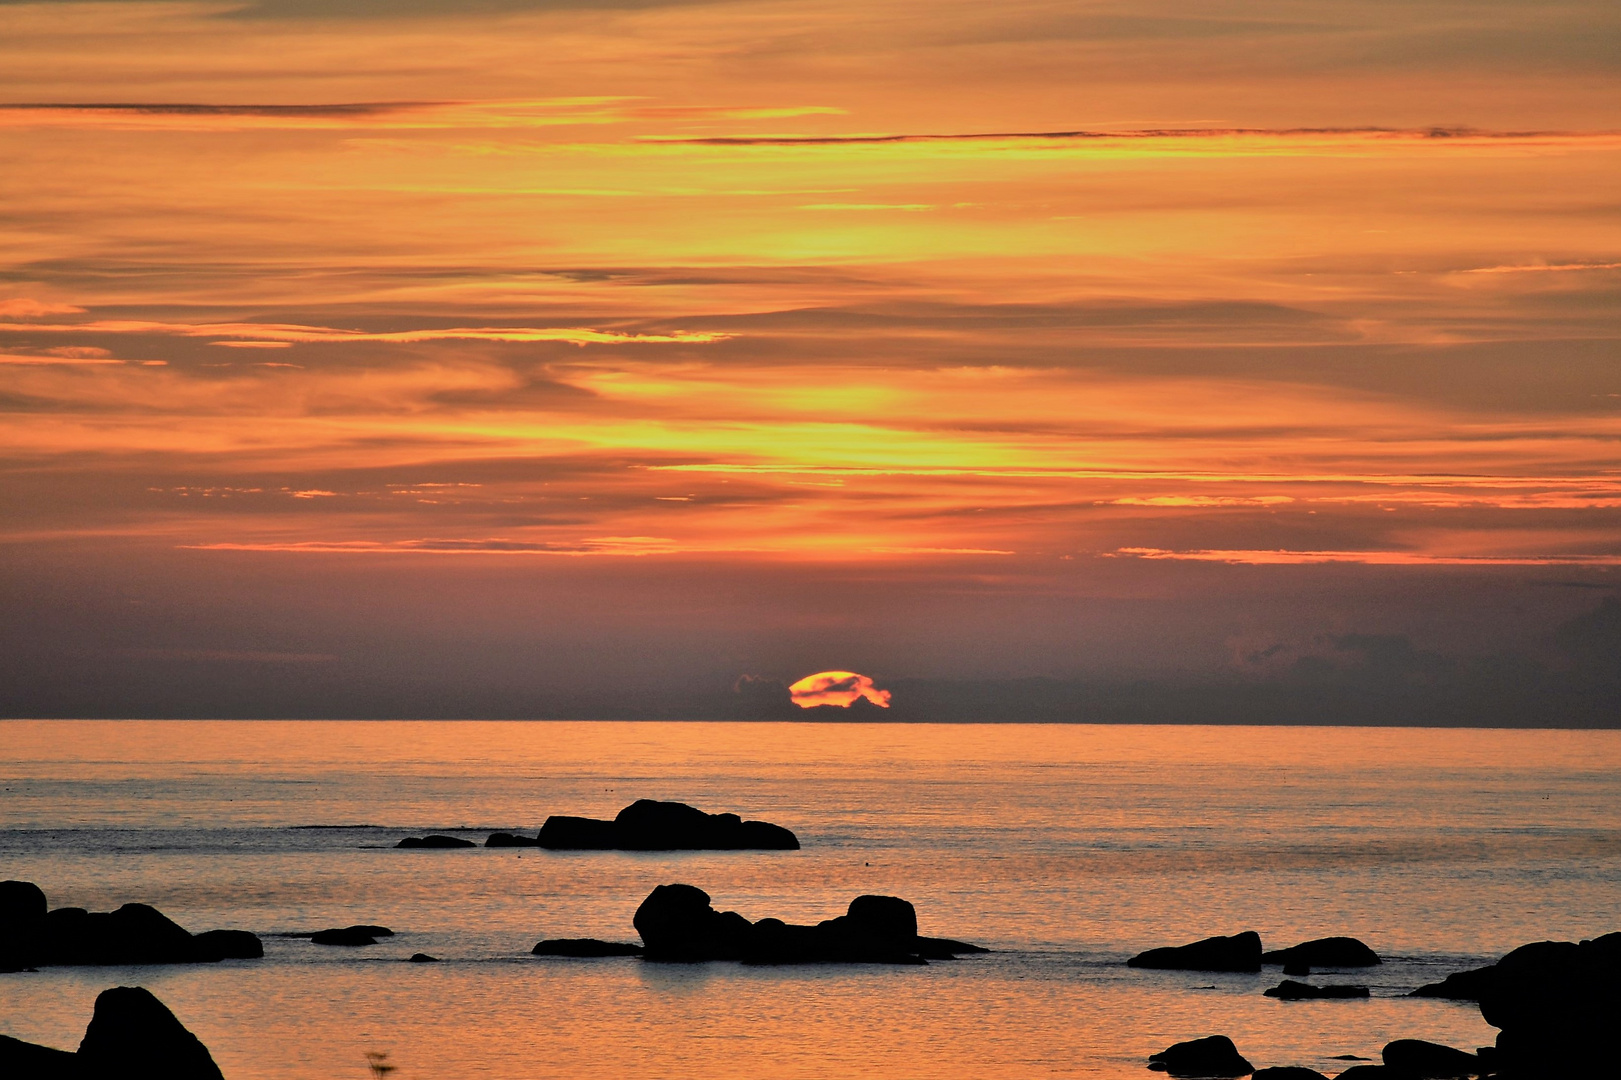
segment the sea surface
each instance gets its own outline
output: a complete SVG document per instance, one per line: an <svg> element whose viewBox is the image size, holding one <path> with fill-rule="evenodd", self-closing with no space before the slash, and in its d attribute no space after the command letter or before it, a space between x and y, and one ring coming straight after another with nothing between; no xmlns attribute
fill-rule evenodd
<svg viewBox="0 0 1621 1080"><path fill-rule="evenodd" d="M1495 1037L1472 1005L1403 997L1408 990L1536 939L1589 937L1621 928L1621 732L1017 725L0 721L0 877L37 881L57 907L149 902L190 929L247 928L265 938L264 960L166 967L53 969L0 976L0 1033L73 1049L103 988L149 986L208 1045L228 1080L371 1077L366 1054L387 1054L391 1080L560 1078L1145 1077L1146 1055L1182 1039L1224 1032L1255 1065L1306 1064L1332 1075L1396 1037L1422 1037L1472 1049ZM657 883L697 884L723 909L807 923L837 914L859 893L897 894L916 903L922 932L984 943L993 953L920 967L683 965L535 958L528 951L543 936L592 936L635 942L632 912ZM801 837L801 852L651 854L393 850L400 837L432 830L482 840L493 829L535 830L553 812L605 816L644 796L786 824ZM1261 995L1282 976L1133 971L1123 961L1140 949L1252 928L1271 949L1326 934L1357 935L1389 960L1379 968L1320 979L1369 983L1371 1000L1284 1003ZM359 922L385 923L399 933L372 948L337 949L282 935ZM443 958L437 965L402 962L418 950Z"/></svg>

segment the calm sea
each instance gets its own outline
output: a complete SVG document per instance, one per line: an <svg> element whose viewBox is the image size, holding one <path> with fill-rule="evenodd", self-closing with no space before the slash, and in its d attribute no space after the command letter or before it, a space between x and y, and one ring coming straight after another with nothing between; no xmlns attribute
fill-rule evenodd
<svg viewBox="0 0 1621 1080"><path fill-rule="evenodd" d="M0 722L0 877L35 880L58 907L150 902L190 929L247 928L265 937L265 960L183 967L56 969L0 976L0 1033L74 1048L100 989L124 983L151 987L210 1048L229 1080L369 1077L366 1053L387 1053L393 1080L584 1077L1144 1077L1145 1056L1181 1039L1225 1032L1256 1065L1305 1064L1332 1074L1396 1037L1422 1037L1471 1048L1494 1037L1473 1006L1401 997L1409 989L1533 939L1586 937L1621 928L1621 732L983 725L181 722ZM915 902L923 932L985 943L994 953L920 968L685 966L531 958L539 937L582 935L636 941L630 918L645 893L663 881L700 885L722 909L805 922L836 915L858 893L898 894ZM801 852L655 854L392 850L407 833L536 829L551 812L607 816L642 796L776 820L799 833ZM1358 935L1391 961L1366 974L1371 1000L1285 1003L1261 996L1280 976L1131 971L1122 962L1141 948L1254 929L1271 948L1330 933ZM279 934L358 922L386 923L399 935L370 949L325 948ZM401 962L417 950L443 958L436 966Z"/></svg>

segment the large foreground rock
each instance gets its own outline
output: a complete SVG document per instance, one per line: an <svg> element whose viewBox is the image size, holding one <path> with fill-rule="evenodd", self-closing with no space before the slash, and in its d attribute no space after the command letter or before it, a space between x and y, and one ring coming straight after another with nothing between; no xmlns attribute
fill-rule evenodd
<svg viewBox="0 0 1621 1080"><path fill-rule="evenodd" d="M1307 941L1285 949L1269 951L1262 954L1262 963L1315 968L1325 967L1336 968L1373 966L1383 963L1381 957L1367 945L1354 937L1336 936Z"/></svg>
<svg viewBox="0 0 1621 1080"><path fill-rule="evenodd" d="M537 837L538 846L556 850L623 850L646 851L687 850L798 850L799 842L790 830L767 822L742 820L736 813L709 814L683 803L639 800L620 811L613 821L557 815L548 818Z"/></svg>
<svg viewBox="0 0 1621 1080"><path fill-rule="evenodd" d="M1259 935L1252 931L1230 936L1216 936L1181 946L1150 949L1131 958L1127 966L1154 969L1240 972L1260 972L1262 965L1262 947Z"/></svg>
<svg viewBox="0 0 1621 1080"><path fill-rule="evenodd" d="M1221 1034L1178 1043L1149 1057L1149 1069L1168 1072L1170 1076L1180 1078L1202 1078L1206 1080L1234 1078L1253 1073L1253 1066L1237 1050L1231 1039Z"/></svg>
<svg viewBox="0 0 1621 1080"><path fill-rule="evenodd" d="M1621 1071L1621 1040L1616 1039L1621 1011L1621 933L1578 942L1540 942L1516 948L1497 963L1480 991L1479 1004L1484 1020L1501 1030L1496 1041L1498 1071L1517 1080L1551 1080L1562 1077L1614 1075Z"/></svg>
<svg viewBox="0 0 1621 1080"><path fill-rule="evenodd" d="M216 962L225 959L255 959L264 955L259 937L246 931L224 930L192 934L147 904L125 904L113 912L97 913L73 907L45 911L45 894L30 882L4 882L0 884L0 971L55 965L114 965Z"/></svg>
<svg viewBox="0 0 1621 1080"><path fill-rule="evenodd" d="M0 1075L9 1080L202 1080L223 1080L207 1048L151 992L139 987L117 987L102 992L96 1000L93 1015L76 1054L0 1036Z"/></svg>
<svg viewBox="0 0 1621 1080"><path fill-rule="evenodd" d="M676 961L737 960L754 964L840 963L918 964L988 950L956 940L918 936L915 908L910 902L894 897L868 895L855 898L844 915L811 926L791 924L771 917L752 922L736 912L716 912L707 893L691 885L669 884L656 887L637 910L633 923L644 941L646 959Z"/></svg>

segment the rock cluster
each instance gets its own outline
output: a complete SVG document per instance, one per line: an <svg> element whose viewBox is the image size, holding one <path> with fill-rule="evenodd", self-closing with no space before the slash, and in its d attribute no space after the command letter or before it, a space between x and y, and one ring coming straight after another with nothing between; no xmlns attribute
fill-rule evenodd
<svg viewBox="0 0 1621 1080"><path fill-rule="evenodd" d="M102 992L96 1000L91 1020L76 1054L0 1036L0 1074L11 1080L96 1080L103 1077L160 1077L166 1080L222 1080L222 1075L206 1047L152 993L141 987L115 987Z"/></svg>
<svg viewBox="0 0 1621 1080"><path fill-rule="evenodd" d="M1260 934L1247 931L1235 935L1210 937L1184 945L1154 948L1138 954L1128 961L1128 966L1155 969L1231 972L1260 972L1264 964L1284 965L1285 975L1308 975L1312 967L1344 968L1378 965L1382 960L1372 949L1356 938L1339 936L1310 940L1285 949L1263 952Z"/></svg>
<svg viewBox="0 0 1621 1080"><path fill-rule="evenodd" d="M535 840L539 847L557 850L619 850L642 851L695 850L797 850L801 846L792 831L765 821L746 821L732 813L710 814L680 802L662 802L643 799L625 808L611 821L590 818L554 815L547 819ZM506 842L487 846L514 846Z"/></svg>
<svg viewBox="0 0 1621 1080"><path fill-rule="evenodd" d="M924 964L930 959L950 959L962 954L987 952L984 948L959 941L918 935L915 909L910 902L895 897L868 895L853 899L846 914L811 926L790 924L772 917L753 922L733 911L716 912L706 891L687 884L667 884L656 887L636 910L634 924L643 941L642 947L589 939L547 939L534 946L535 955L564 956L616 956L641 954L647 960L685 962L730 960L753 964L838 963Z"/></svg>
<svg viewBox="0 0 1621 1080"><path fill-rule="evenodd" d="M263 945L255 934L238 930L215 930L194 935L146 904L131 903L105 914L72 907L49 910L45 893L31 882L0 881L0 971L14 971L33 967L59 965L109 965L217 962L226 959L256 959L263 956Z"/></svg>

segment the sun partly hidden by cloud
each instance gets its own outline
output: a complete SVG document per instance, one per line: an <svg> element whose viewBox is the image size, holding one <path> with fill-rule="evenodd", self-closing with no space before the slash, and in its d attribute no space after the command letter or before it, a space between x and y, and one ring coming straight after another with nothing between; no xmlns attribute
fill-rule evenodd
<svg viewBox="0 0 1621 1080"><path fill-rule="evenodd" d="M870 677L847 671L826 671L807 676L790 685L789 692L794 703L805 709L827 705L849 708L856 700L864 698L874 706L889 708L891 692L877 688Z"/></svg>

